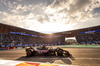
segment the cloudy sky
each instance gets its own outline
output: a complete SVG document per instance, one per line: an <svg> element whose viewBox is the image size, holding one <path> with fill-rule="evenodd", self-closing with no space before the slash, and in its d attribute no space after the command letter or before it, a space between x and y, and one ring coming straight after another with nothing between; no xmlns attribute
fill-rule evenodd
<svg viewBox="0 0 100 66"><path fill-rule="evenodd" d="M0 0L0 23L11 25L27 29L36 31L44 33L51 33L65 31L76 29L87 27L89 27L93 26L100 25L100 0Z"/></svg>

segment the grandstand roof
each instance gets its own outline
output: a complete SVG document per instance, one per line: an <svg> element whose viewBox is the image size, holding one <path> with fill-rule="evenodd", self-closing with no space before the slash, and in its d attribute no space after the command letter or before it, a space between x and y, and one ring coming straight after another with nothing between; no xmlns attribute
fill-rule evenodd
<svg viewBox="0 0 100 66"><path fill-rule="evenodd" d="M81 34L81 32L92 31L96 30L100 30L100 25L96 26L90 27L78 29L67 31L56 33L54 34L61 34L62 36L69 37L73 37L78 34Z"/></svg>
<svg viewBox="0 0 100 66"><path fill-rule="evenodd" d="M46 35L48 34L44 34L39 32L34 31L21 28L17 27L4 24L1 24L0 22L0 33L10 33L10 31L23 33L27 34L38 35ZM54 35L60 35L66 37L73 37L77 34L81 34L81 32L91 31L96 30L100 30L100 25L96 26L90 27L78 29L67 31L62 32L54 33Z"/></svg>
<svg viewBox="0 0 100 66"><path fill-rule="evenodd" d="M10 31L23 33L36 35L41 35L39 34L43 35L45 34L41 33L38 32L25 29L13 26L0 23L0 33L10 33Z"/></svg>

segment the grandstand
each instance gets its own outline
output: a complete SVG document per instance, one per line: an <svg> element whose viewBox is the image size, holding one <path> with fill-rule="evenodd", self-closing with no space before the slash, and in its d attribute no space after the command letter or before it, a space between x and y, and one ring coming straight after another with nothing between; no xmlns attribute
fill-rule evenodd
<svg viewBox="0 0 100 66"><path fill-rule="evenodd" d="M100 44L100 36L99 38L100 34L100 25L98 26L88 27L86 28L76 29L68 31L56 33L57 34L61 34L65 37L75 37L77 41L77 43L82 44L90 44L95 43L96 44Z"/></svg>
<svg viewBox="0 0 100 66"><path fill-rule="evenodd" d="M30 46L45 45L64 45L65 43L65 37L75 37L77 41L77 43L81 44L83 43L87 44L88 43L92 44L90 43L98 43L99 45L100 41L100 36L99 38L100 34L100 26L97 26L85 28L72 30L63 32L55 33L51 35L47 34L40 33L38 32L25 29L13 26L2 24L0 22L0 47L7 47L11 46L9 47L17 46L15 47L20 46Z"/></svg>
<svg viewBox="0 0 100 66"><path fill-rule="evenodd" d="M3 47L7 47L12 46L10 47L17 46L15 47L20 46L29 46L44 45L60 45L64 44L64 40L66 38L59 35L53 35L55 34L51 35L43 34L38 32L25 29L23 29L18 27L2 24L0 24L0 46Z"/></svg>
<svg viewBox="0 0 100 66"><path fill-rule="evenodd" d="M80 43L84 43L88 44L89 42L89 44L94 43L98 43L99 45L100 41L100 36L99 38L100 34L100 30L91 30L93 31L88 31L82 32L78 35L76 35L77 42Z"/></svg>

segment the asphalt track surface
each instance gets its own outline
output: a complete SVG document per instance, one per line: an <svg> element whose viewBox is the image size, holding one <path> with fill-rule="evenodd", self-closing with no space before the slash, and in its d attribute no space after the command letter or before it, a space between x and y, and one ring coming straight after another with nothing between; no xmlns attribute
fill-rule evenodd
<svg viewBox="0 0 100 66"><path fill-rule="evenodd" d="M49 56L40 56L26 57L25 49L16 49L12 50L14 49L8 50L3 50L1 51L0 49L0 60L10 60L25 61L30 61L37 62L50 63L61 64L68 65L72 65L87 66L100 66L100 48L62 48L69 51L72 56L68 57L63 57Z"/></svg>

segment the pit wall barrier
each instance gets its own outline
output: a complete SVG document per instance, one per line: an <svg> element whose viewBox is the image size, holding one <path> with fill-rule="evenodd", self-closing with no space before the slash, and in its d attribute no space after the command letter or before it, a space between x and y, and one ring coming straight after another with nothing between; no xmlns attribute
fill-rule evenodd
<svg viewBox="0 0 100 66"><path fill-rule="evenodd" d="M53 46L60 45L64 45L64 43L56 43L52 44L6 44L8 45L2 44L1 47L20 47L25 46L23 47L32 46L36 46L40 45Z"/></svg>
<svg viewBox="0 0 100 66"><path fill-rule="evenodd" d="M35 46L43 45L50 46L51 46L64 45L64 43L56 43L52 44L8 44L6 45L2 44L0 48L0 50L5 50L14 49L18 48L16 49L21 49L26 47Z"/></svg>
<svg viewBox="0 0 100 66"><path fill-rule="evenodd" d="M0 50L7 50L7 47L1 47Z"/></svg>
<svg viewBox="0 0 100 66"><path fill-rule="evenodd" d="M16 47L11 47L13 48L7 47L1 47L0 50L7 50L12 49L16 49Z"/></svg>
<svg viewBox="0 0 100 66"><path fill-rule="evenodd" d="M79 43L76 45L100 45L100 43Z"/></svg>

